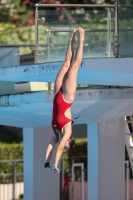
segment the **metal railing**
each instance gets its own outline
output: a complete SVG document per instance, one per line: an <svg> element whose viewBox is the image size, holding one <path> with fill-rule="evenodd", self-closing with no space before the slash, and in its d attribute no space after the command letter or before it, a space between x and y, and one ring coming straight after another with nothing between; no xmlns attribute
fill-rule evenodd
<svg viewBox="0 0 133 200"><path fill-rule="evenodd" d="M61 169L61 185L60 192L61 190L60 196L60 200L64 199L64 186L65 188L64 179L66 167L67 165L67 170L69 178L70 178L69 187L69 195L68 199L72 199L73 200L73 195L76 194L78 197L81 196L80 200L81 199L86 200L87 195L87 191L85 188L88 188L86 187L84 188L84 184L87 184L87 168L88 170L87 163L87 156L75 156L71 157L62 157L61 162L60 171ZM129 160L125 161L125 200L129 200L131 197L131 190L130 192L131 186L130 186L132 179L130 179L129 171L130 169ZM75 191L74 189L77 185L77 183L81 185L80 186L81 191L77 190ZM66 164L68 161L69 165ZM74 167L76 167L75 170L74 171ZM76 169L78 167L80 168ZM74 190L75 192L74 194ZM76 175L77 174L79 175Z"/></svg>
<svg viewBox="0 0 133 200"><path fill-rule="evenodd" d="M20 196L23 196L24 191L23 176L23 160L21 159L17 159L19 160L0 160L0 170L4 172L2 173L0 173L0 199L3 200L15 200L19 199ZM8 173L5 172L8 171Z"/></svg>
<svg viewBox="0 0 133 200"><path fill-rule="evenodd" d="M85 182L87 185L87 156L73 156L71 157L63 157L61 158L60 169L61 170L60 177L61 184L60 191L60 200L65 199L73 200L73 197L76 192L76 197L77 195L80 199L85 200L84 197L85 195L87 198L87 190L84 191L84 186ZM65 189L66 184L65 181L65 176L68 176L69 178L69 185L67 185L68 187L68 191L66 190ZM74 189L77 187L83 188L81 190L79 189L78 191ZM82 167L82 166L84 166L83 170ZM64 197L68 196L67 197L67 198Z"/></svg>
<svg viewBox="0 0 133 200"><path fill-rule="evenodd" d="M38 24L40 20L38 14L40 8L42 7L43 9L46 8L55 8L59 7L72 8L78 7L83 8L107 8L107 29L85 29L86 32L103 32L107 31L107 41L108 51L106 57L109 57L110 51L110 45L111 47L110 40L110 32L113 31L114 33L114 41L113 45L114 49L114 55L116 58L119 57L119 46L120 48L119 39L119 31L132 31L132 29L119 29L119 22L118 24L119 19L118 10L121 8L133 8L133 5L120 5L118 4L118 0L115 0L115 3L113 4L35 4L35 43L33 44L11 44L9 45L1 44L0 47L34 47L34 63L38 63L38 58L39 54L38 51L38 47L42 46L47 47L51 46L49 44L39 44L38 41ZM115 16L114 17L115 27L113 30L111 27L111 22L110 9L114 9L115 13L114 11ZM69 32L73 29L63 30L64 29L59 30L47 29L44 31L48 33L55 32ZM54 44L54 46L61 46L61 44ZM40 19L43 20L45 19ZM89 44L84 44L87 45Z"/></svg>
<svg viewBox="0 0 133 200"><path fill-rule="evenodd" d="M23 170L22 172L18 172L17 170L17 166L19 163L23 164L23 160L21 159L18 160L0 160L0 170L2 166L2 165L6 168L4 169L11 167L10 173L4 173L0 174L0 199L3 200L18 200L21 195L21 200L24 193L23 174ZM73 191L70 192L72 197L73 193L74 181L81 182L82 188L84 184L83 182L84 180L87 184L87 156L77 156L73 157L62 157L61 162L61 171L60 178L61 183L60 192L60 199L64 198L64 192L67 192L64 189L65 185L64 183L64 179L66 171L65 171L67 168L69 179L71 188L68 189ZM125 169L126 189L126 200L129 200L130 193L129 188L129 161L125 161ZM76 181L75 178L75 174L73 174L73 166L79 166L79 162L81 162L83 163L85 167L83 171L79 168L77 172L75 169L76 176ZM68 162L69 160L69 165L66 169L66 162ZM78 194L82 195L82 199L84 195L83 191L81 193ZM84 191L86 194L87 192L88 191ZM80 169L81 171L79 174ZM7 164L6 165L6 166L3 165ZM11 166L12 163L12 168ZM81 177L81 181L80 179Z"/></svg>
<svg viewBox="0 0 133 200"><path fill-rule="evenodd" d="M74 7L91 8L114 8L115 10L115 51L114 53L115 57L119 57L119 33L118 29L119 31L118 16L118 0L115 0L115 4L114 5L108 4L35 4L35 9L36 7L35 12L35 61L33 62L38 63L38 8L41 7L45 8L46 7Z"/></svg>

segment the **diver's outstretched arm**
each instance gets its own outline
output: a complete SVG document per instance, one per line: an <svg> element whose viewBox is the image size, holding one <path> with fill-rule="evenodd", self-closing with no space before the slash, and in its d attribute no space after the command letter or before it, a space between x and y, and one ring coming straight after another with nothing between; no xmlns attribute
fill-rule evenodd
<svg viewBox="0 0 133 200"><path fill-rule="evenodd" d="M48 145L46 152L45 160L45 164L44 166L49 172L51 170L50 163L52 156L53 151L55 146L57 143L59 139L58 136L54 135L51 139L49 144Z"/></svg>
<svg viewBox="0 0 133 200"><path fill-rule="evenodd" d="M53 172L58 173L59 173L58 164L62 155L63 151L67 141L70 139L71 135L71 130L68 130L70 131L66 131L68 132L64 134L61 140L57 149L55 159L55 163L52 169Z"/></svg>

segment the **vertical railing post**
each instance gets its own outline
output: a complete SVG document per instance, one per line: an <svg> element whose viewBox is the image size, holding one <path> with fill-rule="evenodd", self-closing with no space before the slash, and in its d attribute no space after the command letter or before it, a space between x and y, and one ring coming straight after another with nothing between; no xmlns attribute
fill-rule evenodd
<svg viewBox="0 0 133 200"><path fill-rule="evenodd" d="M48 60L50 63L51 59L51 32L49 30L47 39L48 45Z"/></svg>
<svg viewBox="0 0 133 200"><path fill-rule="evenodd" d="M35 44L34 57L34 63L37 64L38 62L38 7L36 3L35 7L36 5L35 14Z"/></svg>
<svg viewBox="0 0 133 200"><path fill-rule="evenodd" d="M107 19L106 17L107 23L107 49L106 56L109 57L110 57L111 49L111 11L109 7L107 13Z"/></svg>
<svg viewBox="0 0 133 200"><path fill-rule="evenodd" d="M16 183L16 161L14 161L13 164L13 200L15 200L15 195L16 191L15 193L16 189L15 191Z"/></svg>
<svg viewBox="0 0 133 200"><path fill-rule="evenodd" d="M119 57L119 30L118 15L118 0L115 0L115 42L114 40L115 44L115 50L114 54L116 58Z"/></svg>
<svg viewBox="0 0 133 200"><path fill-rule="evenodd" d="M64 158L62 158L62 186L61 199L64 199Z"/></svg>
<svg viewBox="0 0 133 200"><path fill-rule="evenodd" d="M72 200L74 200L74 159L72 159L71 171L71 175L72 177L71 176L72 182Z"/></svg>
<svg viewBox="0 0 133 200"><path fill-rule="evenodd" d="M51 62L51 46L52 42L51 41L51 32L49 30L47 39L48 45L48 61ZM48 82L48 90L51 90L51 86L52 87L50 82Z"/></svg>
<svg viewBox="0 0 133 200"><path fill-rule="evenodd" d="M74 185L74 179L75 169L74 171L75 167L81 167L81 200L84 200L84 164L82 163L73 163L72 166L72 182ZM72 195L72 200L74 200L74 189Z"/></svg>
<svg viewBox="0 0 133 200"><path fill-rule="evenodd" d="M84 200L84 164L82 162L81 167L81 174L82 188L82 200Z"/></svg>
<svg viewBox="0 0 133 200"><path fill-rule="evenodd" d="M126 200L129 200L129 161L127 161L125 162L126 166Z"/></svg>

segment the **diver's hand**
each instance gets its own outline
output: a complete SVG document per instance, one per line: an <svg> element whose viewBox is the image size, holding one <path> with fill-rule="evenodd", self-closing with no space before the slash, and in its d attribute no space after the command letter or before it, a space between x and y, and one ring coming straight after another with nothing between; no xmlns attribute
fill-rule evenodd
<svg viewBox="0 0 133 200"><path fill-rule="evenodd" d="M45 163L44 168L45 166L45 168L48 172L52 172L52 168L50 167L49 163Z"/></svg>

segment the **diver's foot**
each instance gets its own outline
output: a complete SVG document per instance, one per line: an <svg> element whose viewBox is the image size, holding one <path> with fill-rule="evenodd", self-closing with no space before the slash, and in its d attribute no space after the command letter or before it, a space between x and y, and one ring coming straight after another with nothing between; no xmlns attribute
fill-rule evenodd
<svg viewBox="0 0 133 200"><path fill-rule="evenodd" d="M79 27L78 29L79 35L79 39L80 41L84 41L85 35L85 30L83 28Z"/></svg>
<svg viewBox="0 0 133 200"><path fill-rule="evenodd" d="M78 29L79 28L74 28L70 36L70 40L69 38L70 43L73 42L75 42L77 40L76 35L75 35Z"/></svg>

